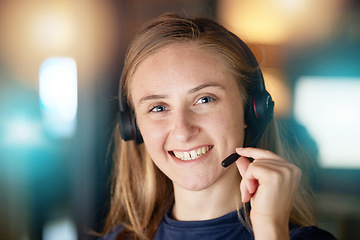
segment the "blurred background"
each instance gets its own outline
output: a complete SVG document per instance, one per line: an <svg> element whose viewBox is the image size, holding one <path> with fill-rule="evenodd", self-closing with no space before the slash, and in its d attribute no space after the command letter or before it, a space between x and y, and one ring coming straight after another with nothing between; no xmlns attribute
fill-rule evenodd
<svg viewBox="0 0 360 240"><path fill-rule="evenodd" d="M267 88L276 102L275 116L279 119L286 132L290 134L289 143L300 143L308 155L304 160L309 163L310 182L317 196L314 203L319 225L332 233L339 239L358 239L360 230L360 4L358 0L145 0L23 0L0 0L0 239L15 240L52 240L97 239L90 232L101 231L108 206L111 160L109 144L118 109L116 97L124 53L129 42L140 27L147 21L166 11L172 11L188 17L211 17L216 19L243 39L251 47L262 66Z"/></svg>

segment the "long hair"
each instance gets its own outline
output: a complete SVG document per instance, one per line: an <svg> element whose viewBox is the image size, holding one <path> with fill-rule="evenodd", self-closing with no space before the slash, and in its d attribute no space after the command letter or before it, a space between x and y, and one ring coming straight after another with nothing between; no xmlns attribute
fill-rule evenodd
<svg viewBox="0 0 360 240"><path fill-rule="evenodd" d="M112 193L110 210L106 222L104 232L108 232L116 226L120 224L125 227L118 239L152 239L162 219L165 212L174 202L172 183L153 163L143 144L137 144L133 141L126 142L121 139L117 125L114 131L114 163ZM149 55L170 44L177 43L191 43L220 57L227 69L237 81L239 89L243 96L242 104L246 105L248 100L247 94L254 84L249 76L256 70L246 56L246 52L239 43L234 35L217 23L208 19L186 19L174 14L169 13L161 16L144 27L138 34L128 48L120 83L123 87L125 96L131 106L132 105L129 87L131 79L139 63ZM257 147L270 150L292 161L293 157L288 156L288 151L284 150L280 140L275 121L273 119L268 126ZM291 222L302 226L314 224L313 217L307 205L305 191L300 186L290 218ZM249 213L245 211L245 225L250 229Z"/></svg>

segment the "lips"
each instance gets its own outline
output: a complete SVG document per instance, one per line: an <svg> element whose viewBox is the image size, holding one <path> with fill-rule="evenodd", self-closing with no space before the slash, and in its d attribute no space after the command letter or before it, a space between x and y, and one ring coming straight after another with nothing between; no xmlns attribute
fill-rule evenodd
<svg viewBox="0 0 360 240"><path fill-rule="evenodd" d="M184 161L194 160L200 157L205 154L211 149L213 148L213 145L209 145L211 146L207 146L196 149L189 151L172 151L173 155L177 158Z"/></svg>

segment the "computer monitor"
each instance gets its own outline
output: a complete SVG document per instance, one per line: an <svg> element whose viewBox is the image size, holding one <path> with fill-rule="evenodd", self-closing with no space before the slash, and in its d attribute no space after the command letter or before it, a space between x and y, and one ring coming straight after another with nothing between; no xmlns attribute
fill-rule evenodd
<svg viewBox="0 0 360 240"><path fill-rule="evenodd" d="M360 78L335 77L304 76L299 78L295 85L294 92L294 104L293 109L295 119L306 128L310 135L317 144L319 154L318 161L321 168L360 169Z"/></svg>

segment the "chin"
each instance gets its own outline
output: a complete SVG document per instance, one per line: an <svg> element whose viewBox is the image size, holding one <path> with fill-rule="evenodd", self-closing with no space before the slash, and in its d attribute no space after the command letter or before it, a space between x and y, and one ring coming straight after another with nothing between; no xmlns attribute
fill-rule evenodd
<svg viewBox="0 0 360 240"><path fill-rule="evenodd" d="M215 185L217 185L216 184L218 180L221 176L213 176L211 177L207 175L208 176L189 176L185 177L179 181L174 180L176 181L174 183L174 188L176 185L178 186L189 191L200 191L208 189Z"/></svg>
<svg viewBox="0 0 360 240"><path fill-rule="evenodd" d="M188 183L182 184L182 187L187 190L192 191L201 191L209 188L212 184L206 183L208 184L202 183L200 183L196 182L198 183Z"/></svg>

